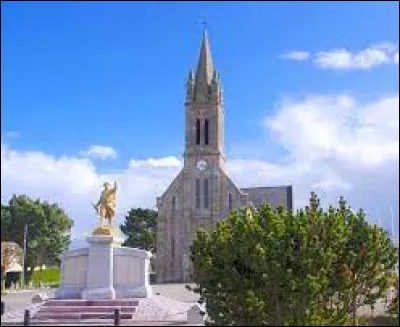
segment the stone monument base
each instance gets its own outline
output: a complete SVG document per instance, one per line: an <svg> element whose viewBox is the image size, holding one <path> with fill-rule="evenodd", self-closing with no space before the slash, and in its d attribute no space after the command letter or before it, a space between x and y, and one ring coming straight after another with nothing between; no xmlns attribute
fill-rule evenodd
<svg viewBox="0 0 400 327"><path fill-rule="evenodd" d="M87 240L89 247L64 252L61 259L61 281L60 286L55 295L57 299L111 300L125 298L145 298L152 295L152 291L149 282L149 269L151 253L147 251L121 246L123 240L115 232L109 233L103 230L88 237Z"/></svg>

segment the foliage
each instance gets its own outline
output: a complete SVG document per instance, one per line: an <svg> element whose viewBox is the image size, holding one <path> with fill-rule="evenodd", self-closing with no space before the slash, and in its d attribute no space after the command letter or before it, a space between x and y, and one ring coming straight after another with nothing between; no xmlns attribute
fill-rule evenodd
<svg viewBox="0 0 400 327"><path fill-rule="evenodd" d="M156 235L157 211L150 209L134 208L129 211L127 216L125 218L124 224L120 225L121 231L128 237L123 245L126 246L143 249L154 252L156 247L155 237Z"/></svg>
<svg viewBox="0 0 400 327"><path fill-rule="evenodd" d="M196 290L200 295L200 301L205 301L210 324L221 325L332 325L357 324L354 314L359 306L372 303L383 294L388 285L388 276L397 261L397 251L388 234L378 227L369 225L362 209L357 213L352 212L341 197L337 210L331 206L326 212L319 207L319 200L313 192L308 207L295 213L281 207L274 211L267 203L263 205L256 211L249 208L234 211L225 219L218 223L215 231L199 230L191 249L194 269L193 277L198 286Z"/></svg>
<svg viewBox="0 0 400 327"><path fill-rule="evenodd" d="M24 230L27 223L27 249L25 261L25 277L28 282L30 278L30 273L28 273L28 266L32 272L35 266L50 265L58 264L61 252L67 248L70 242L70 237L69 232L73 224L73 222L61 208L56 204L50 204L46 202L41 202L39 199L33 200L25 195L13 195L7 206L2 206L1 211L1 225L2 241L14 241L23 248Z"/></svg>
<svg viewBox="0 0 400 327"><path fill-rule="evenodd" d="M7 240L8 239L7 235L8 231L6 227L2 227L4 226L8 226L11 222L11 218L10 213L8 206L1 204L1 227L2 225L1 232L1 241Z"/></svg>

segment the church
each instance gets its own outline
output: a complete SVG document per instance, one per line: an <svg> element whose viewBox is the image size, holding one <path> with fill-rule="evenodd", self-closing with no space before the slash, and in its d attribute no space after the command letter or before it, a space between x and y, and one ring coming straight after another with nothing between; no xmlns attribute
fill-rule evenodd
<svg viewBox="0 0 400 327"><path fill-rule="evenodd" d="M218 221L226 217L228 213L234 209L248 205L255 207L264 202L269 202L272 206L277 207L282 203L288 209L293 209L293 191L292 186L238 188L228 175L226 169L226 158L224 152L224 119L223 96L220 77L215 68L213 62L206 30L204 30L198 63L196 72L190 71L187 79L186 88L185 113L185 135L184 166L163 194L157 198L158 214L156 268L158 282L190 282L190 247L196 235L197 227L213 228Z"/></svg>

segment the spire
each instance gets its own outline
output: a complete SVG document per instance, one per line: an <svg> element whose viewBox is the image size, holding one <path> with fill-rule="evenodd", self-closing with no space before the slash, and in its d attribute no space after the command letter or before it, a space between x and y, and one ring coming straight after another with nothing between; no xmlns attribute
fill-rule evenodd
<svg viewBox="0 0 400 327"><path fill-rule="evenodd" d="M203 35L198 64L195 77L195 97L199 102L207 101L209 92L209 87L211 83L214 73L214 68L212 60L210 48L208 40L207 30L204 27Z"/></svg>
<svg viewBox="0 0 400 327"><path fill-rule="evenodd" d="M204 28L201 48L199 58L196 74L196 81L202 78L202 82L207 81L208 85L211 81L213 76L214 69L211 54L208 38L207 32L205 28Z"/></svg>

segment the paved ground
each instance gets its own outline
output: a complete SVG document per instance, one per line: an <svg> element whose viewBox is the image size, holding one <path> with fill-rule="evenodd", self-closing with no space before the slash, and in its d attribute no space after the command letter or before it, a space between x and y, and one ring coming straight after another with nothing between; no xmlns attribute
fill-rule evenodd
<svg viewBox="0 0 400 327"><path fill-rule="evenodd" d="M45 293L49 295L50 296L54 296L54 294L55 290L51 290L47 289L48 290L44 290L14 291L13 293L5 295L2 295L2 299L5 303L5 311L6 313L10 311L25 309L26 308L32 304L31 300L33 296L40 292L41 293Z"/></svg>
<svg viewBox="0 0 400 327"><path fill-rule="evenodd" d="M161 325L180 326L185 325L186 315L187 310L197 301L198 295L186 289L184 284L160 284L156 285L152 285L154 295L152 299L142 299L136 315L134 321L130 321L128 325ZM2 326L4 321L15 322L23 320L23 313L26 308L35 309L32 305L31 300L34 295L40 292L45 293L50 297L54 296L55 289L47 289L43 290L18 291L1 297L5 302L7 315L2 317ZM375 304L374 317L385 313L385 302L382 300ZM359 309L358 315L369 316L371 312L369 307L364 307ZM89 321L84 325L91 325ZM99 325L94 322L93 325Z"/></svg>
<svg viewBox="0 0 400 327"><path fill-rule="evenodd" d="M186 289L184 284L157 284L152 286L154 296L150 299L141 299L133 321L126 322L127 325L149 325L147 324L161 325L180 326L184 325L187 318L187 310L198 300L198 295ZM23 321L23 314L25 309L37 310L37 305L32 305L32 297L38 293L45 293L50 297L54 297L55 289L44 289L40 290L34 290L16 291L1 297L5 304L5 310L6 314L2 317L2 325L21 325L20 322ZM92 325L89 321L84 325ZM93 325L99 325L95 322L92 322ZM112 325L112 321L109 321L108 324Z"/></svg>
<svg viewBox="0 0 400 327"><path fill-rule="evenodd" d="M187 290L185 287L186 284L156 284L152 286L154 296L160 296L173 299L181 302L188 303L194 303L199 299L198 295L192 292ZM4 295L2 296L2 300L5 301L6 308L6 312L9 310L24 309L30 305L32 297L38 293L46 293L50 297L54 297L55 289L43 289L41 290L26 290L16 291L10 294ZM188 284L193 287L193 284Z"/></svg>
<svg viewBox="0 0 400 327"><path fill-rule="evenodd" d="M157 295L157 293L161 293L159 295L166 297L171 298L175 300L187 303L191 303L196 302L199 298L199 296L191 291L187 290L185 287L186 284L182 284L178 283L179 284L158 284L152 285L154 295ZM193 288L196 284L188 284Z"/></svg>

